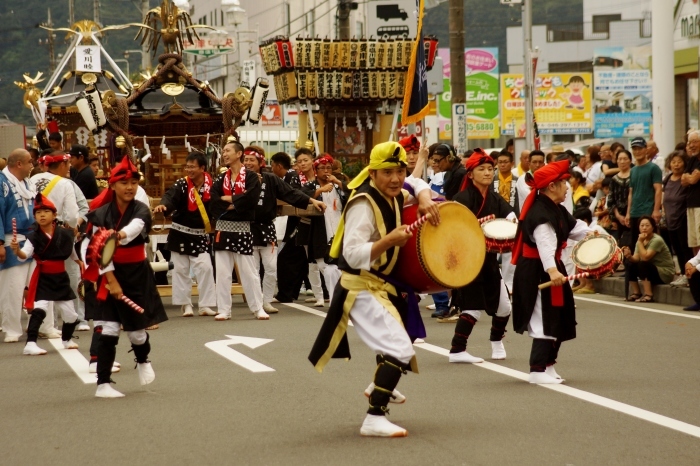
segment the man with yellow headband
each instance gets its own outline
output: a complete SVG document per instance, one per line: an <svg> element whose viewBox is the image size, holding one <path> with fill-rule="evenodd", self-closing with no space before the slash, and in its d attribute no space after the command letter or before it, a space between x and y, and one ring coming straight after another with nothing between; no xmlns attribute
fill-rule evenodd
<svg viewBox="0 0 700 466"><path fill-rule="evenodd" d="M353 191L347 204L334 239L330 255L338 258L341 277L333 295L329 311L308 359L320 373L330 358L350 358L346 329L350 317L360 338L376 353L378 364L373 382L365 393L369 398L369 409L360 431L363 436L404 437L408 431L386 420L388 402L402 403L406 399L395 389L402 374L409 370L417 371L412 341L426 334L418 313L414 326L406 325L410 310L390 277L398 257L399 248L404 245L411 235L402 224L402 209L408 193L403 190L405 181L416 195L420 214L431 213L431 223L439 223L438 206L431 200L430 187L420 179L406 178L406 152L397 142L386 142L375 146L370 155L370 164L348 185Z"/></svg>

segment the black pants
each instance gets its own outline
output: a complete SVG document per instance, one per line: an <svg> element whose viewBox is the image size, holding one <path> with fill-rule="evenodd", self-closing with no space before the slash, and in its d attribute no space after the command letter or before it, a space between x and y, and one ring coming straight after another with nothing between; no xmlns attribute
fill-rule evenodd
<svg viewBox="0 0 700 466"><path fill-rule="evenodd" d="M280 302L291 302L298 298L301 285L308 274L308 262L306 253L303 246L297 246L291 242L286 243L278 255L277 260L278 290L276 297Z"/></svg>
<svg viewBox="0 0 700 466"><path fill-rule="evenodd" d="M686 263L694 256L692 250L688 245L688 240L687 217L683 217L680 227L676 230L668 230L668 234L671 248L674 254L677 256L680 269L683 273Z"/></svg>
<svg viewBox="0 0 700 466"><path fill-rule="evenodd" d="M689 280L689 285L691 293L696 303L700 303L700 272L697 272L690 276L692 277Z"/></svg>
<svg viewBox="0 0 700 466"><path fill-rule="evenodd" d="M652 285L656 285L665 283L660 277L657 267L650 262L646 261L635 262L627 261L626 271L625 272L627 281L631 282L635 282L638 280L646 280L650 281Z"/></svg>

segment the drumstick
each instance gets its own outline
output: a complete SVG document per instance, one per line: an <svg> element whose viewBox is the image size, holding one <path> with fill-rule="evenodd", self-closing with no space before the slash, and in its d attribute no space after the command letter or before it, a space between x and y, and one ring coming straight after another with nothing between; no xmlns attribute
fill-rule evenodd
<svg viewBox="0 0 700 466"><path fill-rule="evenodd" d="M12 218L12 228L13 238L13 242L16 242L17 240L17 225L16 218Z"/></svg>
<svg viewBox="0 0 700 466"><path fill-rule="evenodd" d="M431 214L429 213L419 218L411 224L406 228L406 232L412 233L415 230L431 218Z"/></svg>
<svg viewBox="0 0 700 466"><path fill-rule="evenodd" d="M121 299L123 301L132 308L132 309L141 314L144 313L144 309L130 299L124 295L123 296L122 294Z"/></svg>
<svg viewBox="0 0 700 466"><path fill-rule="evenodd" d="M482 224L490 220L495 219L495 215L493 214L477 219L480 224Z"/></svg>
<svg viewBox="0 0 700 466"><path fill-rule="evenodd" d="M575 274L565 277L566 282L567 281L579 278L584 278L589 276L589 272L583 272L581 273ZM544 289L552 286L553 282L549 281L538 285L539 290Z"/></svg>

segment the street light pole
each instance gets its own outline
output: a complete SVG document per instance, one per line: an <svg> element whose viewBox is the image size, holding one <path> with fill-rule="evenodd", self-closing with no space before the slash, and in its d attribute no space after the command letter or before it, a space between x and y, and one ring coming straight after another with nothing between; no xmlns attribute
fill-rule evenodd
<svg viewBox="0 0 700 466"><path fill-rule="evenodd" d="M114 62L124 62L126 66L126 75L129 80L130 78L130 72L129 63L127 59L113 59Z"/></svg>
<svg viewBox="0 0 700 466"><path fill-rule="evenodd" d="M526 146L527 150L534 150L533 120L534 114L534 108L533 93L534 81L532 61L532 0L523 0L522 7L523 49L523 63L525 109ZM517 137L517 127L514 127L514 137Z"/></svg>

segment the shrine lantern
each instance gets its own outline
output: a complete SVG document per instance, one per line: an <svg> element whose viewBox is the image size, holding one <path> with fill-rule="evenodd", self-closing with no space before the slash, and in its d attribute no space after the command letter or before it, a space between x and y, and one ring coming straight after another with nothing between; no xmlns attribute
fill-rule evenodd
<svg viewBox="0 0 700 466"><path fill-rule="evenodd" d="M423 38L423 43L425 52L426 66L426 70L430 71L434 65L437 52L438 42L438 38L432 35L428 35Z"/></svg>

